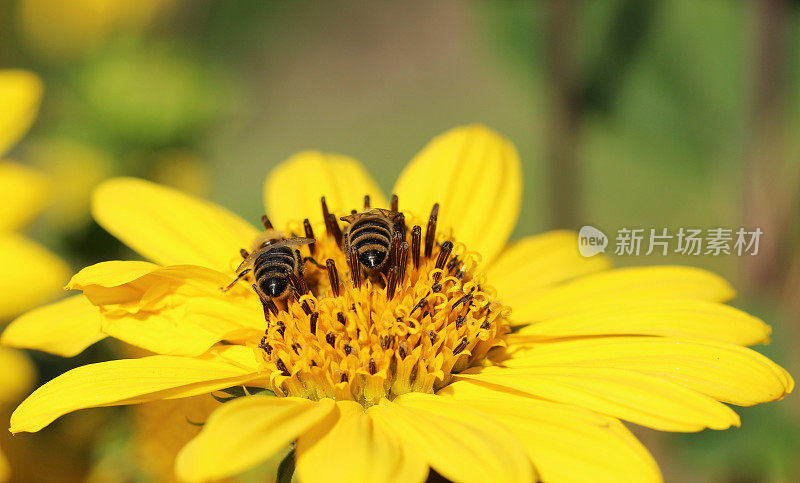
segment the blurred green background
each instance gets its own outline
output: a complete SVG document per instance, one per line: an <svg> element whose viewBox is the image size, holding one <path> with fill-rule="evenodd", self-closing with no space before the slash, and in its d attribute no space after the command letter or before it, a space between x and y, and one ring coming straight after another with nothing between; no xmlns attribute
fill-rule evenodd
<svg viewBox="0 0 800 483"><path fill-rule="evenodd" d="M297 150L318 149L351 155L362 160L386 192L404 165L431 137L455 125L480 121L508 136L520 150L525 177L524 205L515 238L558 227L598 226L611 236L620 228L760 228L764 231L758 256L617 256L617 265L676 263L701 266L724 274L741 292L735 304L765 319L774 329L772 345L759 349L799 375L800 309L800 161L800 4L776 0L732 1L496 1L316 2L119 0L0 0L0 66L30 69L43 77L47 91L34 129L12 153L12 158L41 168L55 179L54 204L29 231L77 268L106 259L134 256L89 220L88 192L102 178L122 174L149 178L212 199L255 221L262 212L261 183L271 168ZM800 469L800 409L796 398L741 411L742 429L681 435L635 430L655 454L668 481L796 481ZM147 471L131 437L138 425L122 408L72 414L38 435L20 435L2 446L26 480L145 481L167 477ZM106 341L70 361L35 353L42 381L84 362L110 358L119 348ZM52 462L49 473L30 465L44 458Z"/></svg>

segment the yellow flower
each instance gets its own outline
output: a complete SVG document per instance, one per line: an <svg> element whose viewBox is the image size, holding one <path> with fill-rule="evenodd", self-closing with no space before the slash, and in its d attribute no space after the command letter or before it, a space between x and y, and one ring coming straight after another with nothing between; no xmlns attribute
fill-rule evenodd
<svg viewBox="0 0 800 483"><path fill-rule="evenodd" d="M315 234L316 243L299 248L325 265L306 263L304 276L291 281L298 296L261 302L247 280L221 291L234 278L241 250L259 237L259 231L224 209L152 183L129 178L106 181L94 193L93 214L98 223L152 262L112 261L82 269L70 282L100 313L103 332L158 355L99 363L74 369L38 388L11 416L11 432L36 431L67 412L85 408L191 396L240 385L269 388L276 396L243 396L220 406L175 462L179 478L196 481L220 478L251 468L295 442L296 470L301 481L424 480L430 469L453 481L660 480L658 465L619 420L667 431L695 431L739 425L739 418L725 403L747 406L781 398L794 388L790 375L767 358L743 346L767 342L770 330L762 321L721 303L734 297L727 282L704 270L674 266L610 269L606 257L581 258L574 232L559 231L527 238L505 247L519 213L522 188L518 156L510 142L480 125L454 129L434 139L405 169L393 189L405 218L406 237L391 245L389 271L369 277L337 246L341 228L336 219L364 206L393 207L363 168L351 158L314 152L299 153L275 169L265 182L265 209L274 225L298 236ZM80 318L57 304L29 313L21 327L76 325Z"/></svg>
<svg viewBox="0 0 800 483"><path fill-rule="evenodd" d="M68 268L59 258L41 246L14 232L24 225L41 210L47 198L47 186L42 176L36 171L8 161L0 161L0 234L0 305L0 323L21 312L54 297L68 276ZM0 138L0 160L5 154L26 132L35 118L42 94L42 82L35 74L20 70L0 70ZM0 405L15 402L33 386L35 374L32 364L22 353L0 347ZM5 481L9 475L9 468L4 456L0 452L0 481Z"/></svg>

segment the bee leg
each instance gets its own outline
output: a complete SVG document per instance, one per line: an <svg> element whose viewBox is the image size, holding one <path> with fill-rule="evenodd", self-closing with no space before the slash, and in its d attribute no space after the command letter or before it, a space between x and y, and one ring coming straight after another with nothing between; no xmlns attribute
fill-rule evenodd
<svg viewBox="0 0 800 483"><path fill-rule="evenodd" d="M239 273L235 279L226 287L222 287L219 289L223 292L226 292L230 290L236 283L247 275L247 274L252 270L248 268Z"/></svg>
<svg viewBox="0 0 800 483"><path fill-rule="evenodd" d="M277 317L278 313L278 310L275 304L272 300L264 298L257 288L256 284L252 284L252 287L258 296L262 304L264 312L265 318L268 322L270 319L270 312Z"/></svg>
<svg viewBox="0 0 800 483"><path fill-rule="evenodd" d="M310 257L304 257L303 260L303 264L307 263L305 262L310 262L318 268L323 269L327 269L327 265L323 265L318 262L312 257L308 256Z"/></svg>

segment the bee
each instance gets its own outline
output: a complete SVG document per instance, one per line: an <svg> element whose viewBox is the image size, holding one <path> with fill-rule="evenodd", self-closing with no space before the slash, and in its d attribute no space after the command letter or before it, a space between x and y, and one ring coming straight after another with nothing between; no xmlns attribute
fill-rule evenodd
<svg viewBox="0 0 800 483"><path fill-rule="evenodd" d="M349 259L355 261L364 268L369 275L382 272L388 266L393 243L401 236L403 219L402 214L392 210L372 208L359 213L355 213L339 218L349 224L345 229L342 241L342 249Z"/></svg>
<svg viewBox="0 0 800 483"><path fill-rule="evenodd" d="M230 290L237 282L252 272L254 282L252 286L265 306L274 299L283 300L289 295L291 288L296 284L304 285L303 280L303 265L305 261L298 249L292 247L307 245L315 242L315 238L287 237L284 233L270 228L254 242L252 251L248 253L243 249L241 253L244 259L236 270L237 276L227 287L223 288L223 292ZM295 287L299 292L301 287Z"/></svg>

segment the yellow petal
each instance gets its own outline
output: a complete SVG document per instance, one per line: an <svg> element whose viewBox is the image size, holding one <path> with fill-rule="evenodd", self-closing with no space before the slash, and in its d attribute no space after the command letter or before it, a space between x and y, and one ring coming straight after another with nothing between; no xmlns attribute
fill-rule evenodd
<svg viewBox="0 0 800 483"><path fill-rule="evenodd" d="M591 309L532 324L522 328L509 336L509 341L519 344L547 339L609 335L646 335L708 339L742 345L751 345L769 342L770 327L759 319L730 306L701 300L630 297L616 297Z"/></svg>
<svg viewBox="0 0 800 483"><path fill-rule="evenodd" d="M38 350L66 357L75 356L94 343L106 337L101 330L101 319L98 309L82 296L75 296L30 311L17 318L7 327L0 338L0 342L6 346Z"/></svg>
<svg viewBox="0 0 800 483"><path fill-rule="evenodd" d="M43 83L38 76L28 71L12 69L0 70L0 106L4 106L0 110L0 157L4 154L17 140L25 134L35 119L41 101L43 90Z"/></svg>
<svg viewBox="0 0 800 483"><path fill-rule="evenodd" d="M176 459L176 472L179 478L186 481L200 481L213 480L237 474L267 459L306 432L337 408L332 399L324 399L318 402L292 397L279 398L275 397L252 396L241 398L223 405L210 416L199 435L183 448Z"/></svg>
<svg viewBox="0 0 800 483"><path fill-rule="evenodd" d="M383 398L379 405L368 408L368 413L379 426L402 441L410 452L415 452L440 474L449 480L469 482L498 481L519 481L530 482L533 478L531 463L522 446L510 432L490 418L473 409L438 396L419 393L410 393L396 398L392 403Z"/></svg>
<svg viewBox="0 0 800 483"><path fill-rule="evenodd" d="M440 203L438 224L442 233L451 227L457 240L465 243L468 249L480 253L485 263L491 261L502 249L516 224L521 206L522 190L522 175L518 153L510 141L482 125L471 125L452 129L436 137L408 164L399 177L393 192L398 195L400 210L412 212L421 224L426 220L434 203Z"/></svg>
<svg viewBox="0 0 800 483"><path fill-rule="evenodd" d="M739 418L731 409L709 397L668 381L636 372L612 368L561 365L514 368L488 367L459 374L458 378L472 380L521 392L556 402L582 407L641 425L664 431L698 431L706 428L725 429L733 425L739 426Z"/></svg>
<svg viewBox="0 0 800 483"><path fill-rule="evenodd" d="M612 297L623 297L684 298L722 302L732 299L735 293L732 288L725 280L710 272L692 267L678 266L654 266L614 269L592 274L557 286L541 293L536 293L512 307L514 320L521 322L530 322L544 320L588 309L602 304L613 303Z"/></svg>
<svg viewBox="0 0 800 483"><path fill-rule="evenodd" d="M415 454L405 452L401 444L372 421L361 405L352 401L340 401L336 403L339 409L338 414L332 413L323 421L298 438L296 453L296 471L300 480L306 483L321 482L389 482L393 481L402 482L425 481L428 473L428 465Z"/></svg>
<svg viewBox="0 0 800 483"><path fill-rule="evenodd" d="M612 368L631 371L663 379L731 404L747 406L783 398L793 387L792 378L785 370L757 352L737 345L704 340L643 337L612 337L537 344L533 349L516 354L502 364L514 368L561 365L566 368L578 366L589 367Z"/></svg>
<svg viewBox="0 0 800 483"><path fill-rule="evenodd" d="M0 233L13 231L22 227L43 209L49 198L49 187L47 181L41 173L28 167L9 162L0 162L0 204L3 208L0 212Z"/></svg>
<svg viewBox="0 0 800 483"><path fill-rule="evenodd" d="M264 189L264 200L267 213L275 227L282 230L291 221L301 221L307 217L315 224L323 223L320 198L325 196L329 210L338 217L349 213L353 209L362 210L364 203L364 195L371 195L371 207L389 208L388 203L381 190L369 174L358 161L347 156L310 151L295 154L274 168L265 180Z"/></svg>
<svg viewBox="0 0 800 483"><path fill-rule="evenodd" d="M523 239L515 243L501 253L498 257L487 269L488 280L496 289L503 302L513 307L523 304L531 295L555 284L609 268L611 264L609 259L602 254L587 259L579 254L578 249L577 234L571 231L559 230Z"/></svg>
<svg viewBox="0 0 800 483"><path fill-rule="evenodd" d="M124 359L85 365L69 371L43 385L21 403L11 416L11 432L35 432L66 413L85 408L138 403L153 400L193 396L248 382L259 375L254 369L239 366L228 361L224 353L204 359L157 355L134 359Z"/></svg>
<svg viewBox="0 0 800 483"><path fill-rule="evenodd" d="M241 260L239 253L240 248L249 247L258 233L254 227L224 208L169 188L136 178L115 178L102 183L95 189L92 199L92 212L96 221L110 233L147 258L159 264L189 264L205 266L222 271L232 271Z"/></svg>
<svg viewBox="0 0 800 483"><path fill-rule="evenodd" d="M18 398L30 391L33 385L36 375L33 365L23 352L2 347L0 347L0 403L4 403L18 401Z"/></svg>
<svg viewBox="0 0 800 483"><path fill-rule="evenodd" d="M69 269L63 261L54 254L35 242L15 234L0 235L0 294L0 320L12 317L30 308L54 298L61 292L64 283L69 275Z"/></svg>
<svg viewBox="0 0 800 483"><path fill-rule="evenodd" d="M230 283L231 277L207 268L192 265L161 267L143 262L106 262L86 268L74 276L68 287L83 290L87 298L100 308L102 330L107 334L131 344L159 354L174 355L199 355L222 339L243 339L251 336L260 338L266 326L262 306L245 282L224 293L219 289Z"/></svg>
<svg viewBox="0 0 800 483"><path fill-rule="evenodd" d="M661 476L657 465L645 447L616 419L581 408L493 390L470 381L459 381L446 387L437 394L450 397L490 415L510 430L525 447L543 481L581 482L586 481L661 481Z"/></svg>

